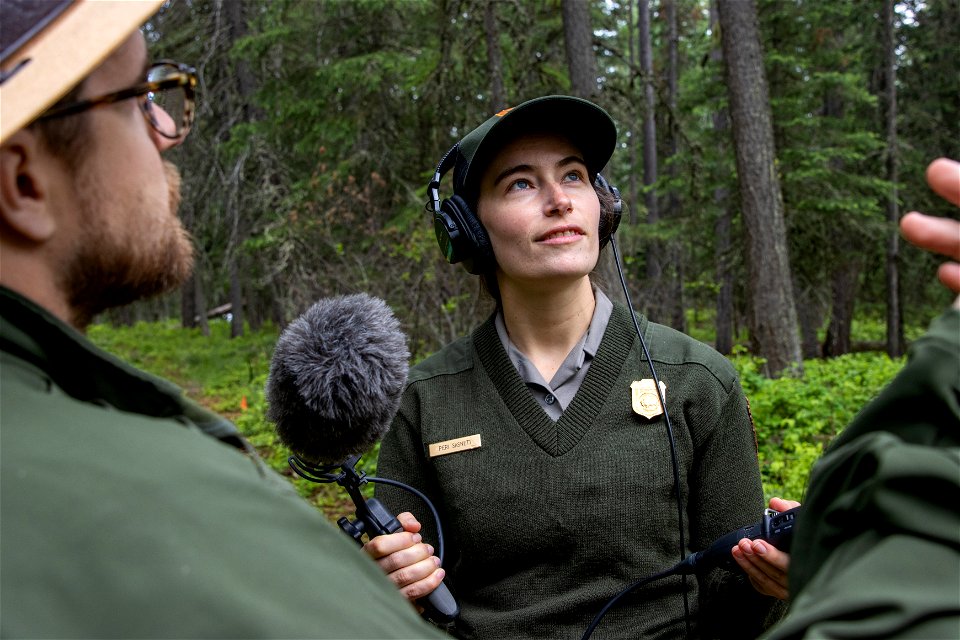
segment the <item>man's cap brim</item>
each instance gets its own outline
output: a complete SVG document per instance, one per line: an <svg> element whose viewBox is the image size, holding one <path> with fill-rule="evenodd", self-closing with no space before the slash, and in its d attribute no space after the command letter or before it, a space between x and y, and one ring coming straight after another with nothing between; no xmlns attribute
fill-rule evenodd
<svg viewBox="0 0 960 640"><path fill-rule="evenodd" d="M454 191L469 199L477 196L483 172L496 153L508 142L526 133L556 133L564 136L583 153L587 169L593 174L600 172L607 163L615 150L617 137L616 125L610 115L600 107L589 101L571 96L553 95L536 98L495 115L465 137L460 143L454 175Z"/></svg>
<svg viewBox="0 0 960 640"><path fill-rule="evenodd" d="M18 42L15 50L3 52L4 58L0 63L4 79L0 85L0 144L5 143L8 137L30 123L86 77L159 9L165 0L75 0L49 19L24 42Z"/></svg>

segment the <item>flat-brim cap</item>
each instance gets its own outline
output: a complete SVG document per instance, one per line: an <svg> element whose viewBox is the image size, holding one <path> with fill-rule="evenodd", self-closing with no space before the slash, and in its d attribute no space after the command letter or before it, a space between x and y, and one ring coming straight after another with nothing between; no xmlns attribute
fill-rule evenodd
<svg viewBox="0 0 960 640"><path fill-rule="evenodd" d="M0 0L0 144L6 141L8 137L30 123L86 77L159 9L165 0Z"/></svg>
<svg viewBox="0 0 960 640"><path fill-rule="evenodd" d="M527 133L555 133L565 136L583 155L588 170L593 176L604 167L614 152L617 136L616 126L610 115L602 108L587 100L571 96L552 95L535 98L517 106L500 111L464 137L458 145L458 155L454 168L454 191L469 201L475 200L479 192L479 184L484 171L495 154L508 142Z"/></svg>

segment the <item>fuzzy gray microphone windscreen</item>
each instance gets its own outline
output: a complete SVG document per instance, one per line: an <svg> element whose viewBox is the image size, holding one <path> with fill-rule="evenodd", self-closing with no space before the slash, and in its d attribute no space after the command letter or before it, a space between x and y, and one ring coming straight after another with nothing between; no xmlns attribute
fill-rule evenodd
<svg viewBox="0 0 960 640"><path fill-rule="evenodd" d="M323 464L335 464L352 455L365 452L385 435L397 410L407 378L409 354L406 337L392 311L383 300L363 293L319 300L285 329L278 340L266 385L267 418L275 423L278 436L291 451L306 461Z"/></svg>

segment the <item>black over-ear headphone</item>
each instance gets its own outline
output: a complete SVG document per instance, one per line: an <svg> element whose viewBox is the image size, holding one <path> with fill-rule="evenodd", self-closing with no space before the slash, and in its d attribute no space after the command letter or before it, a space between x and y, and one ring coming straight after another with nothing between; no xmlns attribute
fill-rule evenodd
<svg viewBox="0 0 960 640"><path fill-rule="evenodd" d="M454 145L442 158L428 187L430 200L427 206L433 213L435 232L440 249L450 264L461 263L468 272L476 275L484 273L495 263L489 238L481 222L464 199L456 194L440 202L439 187L441 178L455 163L459 145ZM619 190L608 182L598 172L594 183L612 195L613 200L609 214L600 216L600 248L604 247L618 227L622 213L622 202Z"/></svg>

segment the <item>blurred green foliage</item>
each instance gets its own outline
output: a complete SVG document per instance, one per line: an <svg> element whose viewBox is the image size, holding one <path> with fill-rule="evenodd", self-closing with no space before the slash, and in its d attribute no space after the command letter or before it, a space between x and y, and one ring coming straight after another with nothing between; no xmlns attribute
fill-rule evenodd
<svg viewBox="0 0 960 640"><path fill-rule="evenodd" d="M760 374L762 359L740 354L731 358L739 373L744 391L749 400L756 431L759 457L766 496L801 500L809 478L810 469L828 443L851 421L858 411L890 381L904 364L904 359L890 359L885 353L865 352L824 359L805 360L803 376L796 378L767 379Z"/></svg>

